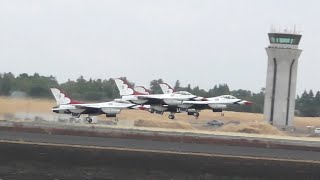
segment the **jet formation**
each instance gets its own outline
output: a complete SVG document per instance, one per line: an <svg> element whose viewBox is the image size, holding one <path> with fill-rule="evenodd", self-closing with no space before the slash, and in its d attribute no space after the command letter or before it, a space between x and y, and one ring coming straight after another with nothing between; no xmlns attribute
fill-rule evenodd
<svg viewBox="0 0 320 180"><path fill-rule="evenodd" d="M165 112L169 112L168 119L175 119L175 113L186 113L195 117L198 118L202 110L209 109L215 112L220 112L222 117L224 115L223 110L227 108L227 106L232 104L243 105L251 105L252 102L240 99L230 95L225 95L214 97L205 98L194 95L186 91L175 91L172 87L165 83L158 84L164 94L151 94L150 91L142 86L133 86L123 79L119 78L115 78L114 80L122 98L107 102L93 103L86 103L73 100L62 91L56 88L51 88L51 91L58 105L52 109L53 112L63 114L71 114L73 118L78 118L83 114L87 115L86 120L88 123L92 123L92 116L104 114L108 117L114 117L117 121L117 115L124 109L132 109L145 110L151 113L163 114Z"/></svg>

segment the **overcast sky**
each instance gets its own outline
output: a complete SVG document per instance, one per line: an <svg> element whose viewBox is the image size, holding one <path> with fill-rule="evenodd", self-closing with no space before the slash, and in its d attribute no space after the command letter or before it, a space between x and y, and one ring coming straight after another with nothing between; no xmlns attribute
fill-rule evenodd
<svg viewBox="0 0 320 180"><path fill-rule="evenodd" d="M153 0L126 0L101 1L87 0L20 0L0 0L0 72L31 73L37 72L43 75L54 75L60 83L70 79L74 80L83 74L85 78L108 78L125 76L137 85L144 85L148 87L151 80L160 78L173 85L176 80L180 80L182 87L188 84L197 85L207 90L217 83L227 83L231 89L244 89L256 92L265 86L267 65L267 56L264 48L269 44L267 34L272 26L291 27L296 26L303 36L299 47L303 50L302 54L299 60L297 89L299 94L305 89L320 90L319 72L320 60L320 55L318 51L320 38L320 1L282 0L252 0L240 1L222 0L218 1L210 0Z"/></svg>

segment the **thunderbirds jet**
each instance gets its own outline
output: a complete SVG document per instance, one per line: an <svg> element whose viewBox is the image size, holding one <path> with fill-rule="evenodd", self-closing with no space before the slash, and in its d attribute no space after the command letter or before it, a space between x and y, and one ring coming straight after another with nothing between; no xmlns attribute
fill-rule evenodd
<svg viewBox="0 0 320 180"><path fill-rule="evenodd" d="M120 113L122 109L143 109L141 110L147 109L148 106L143 106L130 103L130 102L119 99L115 99L114 101L97 103L84 103L77 101L73 100L67 96L67 95L56 88L50 88L51 91L58 105L51 110L56 113L66 114L70 114L74 117L80 118L81 114L87 114L86 121L91 124L92 120L91 116L96 116L101 114L105 114L107 118L108 117L115 117L116 119L116 114Z"/></svg>
<svg viewBox="0 0 320 180"><path fill-rule="evenodd" d="M186 100L188 101L183 101L182 104L186 105L190 105L190 106L187 110L188 115L192 115L196 117L197 118L199 117L199 113L201 110L208 109L212 109L213 112L221 112L221 116L224 116L223 110L227 108L227 105L233 104L242 105L250 105L253 103L252 102L236 98L236 97L229 95L222 95L220 96L208 98L203 99L203 101L194 101ZM171 86L165 83L160 83L162 84L159 84L163 93L170 93L174 92L173 88L169 87Z"/></svg>
<svg viewBox="0 0 320 180"><path fill-rule="evenodd" d="M186 111L188 111L188 115L193 115L196 117L200 116L199 115L199 111L206 109L212 109L213 112L221 112L221 116L224 116L223 110L227 108L227 105L233 104L242 105L250 105L253 103L252 102L236 98L236 97L229 95L223 95L219 96L210 98L206 98L206 101L183 101L182 104L188 104L193 105Z"/></svg>
<svg viewBox="0 0 320 180"><path fill-rule="evenodd" d="M200 98L190 93L185 91L181 91L165 94L144 94L140 92L138 92L128 83L124 80L119 78L115 78L114 80L118 88L123 100L125 100L135 104L143 105L147 104L150 105L150 110L151 112L155 112L161 114L165 111L169 111L170 113L171 114L167 117L170 119L174 119L175 118L174 114L178 112L180 112L180 108L185 108L185 109L193 105L188 104L184 104L181 102L188 100L194 101L201 100Z"/></svg>

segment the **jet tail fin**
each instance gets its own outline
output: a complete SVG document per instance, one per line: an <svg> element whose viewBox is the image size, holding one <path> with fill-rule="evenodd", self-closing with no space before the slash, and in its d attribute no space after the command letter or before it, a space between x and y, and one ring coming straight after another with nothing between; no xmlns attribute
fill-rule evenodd
<svg viewBox="0 0 320 180"><path fill-rule="evenodd" d="M57 103L57 105L75 104L81 104L81 102L72 100L72 99L68 97L65 93L60 90L56 88L50 88L51 91Z"/></svg>
<svg viewBox="0 0 320 180"><path fill-rule="evenodd" d="M125 80L120 78L115 78L112 80L114 80L120 93L120 96L133 95L147 95L144 93L138 92L134 89L132 85L130 84Z"/></svg>
<svg viewBox="0 0 320 180"><path fill-rule="evenodd" d="M161 89L164 94L169 94L175 92L173 88L169 85L166 83L161 83L159 84Z"/></svg>
<svg viewBox="0 0 320 180"><path fill-rule="evenodd" d="M148 91L144 86L135 86L134 89L136 91L143 94L149 95L150 93L149 89Z"/></svg>

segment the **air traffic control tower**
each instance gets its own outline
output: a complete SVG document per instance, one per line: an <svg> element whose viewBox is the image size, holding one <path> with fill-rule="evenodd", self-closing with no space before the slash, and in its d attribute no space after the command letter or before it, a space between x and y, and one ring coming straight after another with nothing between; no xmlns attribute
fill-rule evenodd
<svg viewBox="0 0 320 180"><path fill-rule="evenodd" d="M293 126L294 110L295 106L296 86L297 75L298 59L302 51L298 47L302 35L295 33L296 32L290 33L285 31L281 33L277 32L272 32L268 34L269 38L270 44L266 49L268 57L267 78L266 83L264 107L264 117L266 121L275 126L280 127L288 127Z"/></svg>

